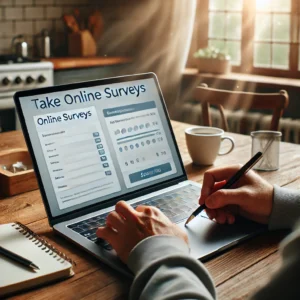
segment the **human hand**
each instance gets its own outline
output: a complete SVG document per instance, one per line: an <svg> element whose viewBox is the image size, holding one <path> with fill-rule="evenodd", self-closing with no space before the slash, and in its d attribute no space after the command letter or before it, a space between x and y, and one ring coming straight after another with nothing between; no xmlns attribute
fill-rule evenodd
<svg viewBox="0 0 300 300"><path fill-rule="evenodd" d="M232 224L235 222L235 216L240 215L256 222L265 224L267 223L272 210L273 202L273 186L263 179L258 174L251 170L244 175L238 181L231 189L221 189L228 179L236 173L242 167L238 165L233 165L235 166L216 168L212 169L205 172L199 203L201 205L205 203L207 207L206 212L210 219L214 219L221 224L227 223Z"/></svg>
<svg viewBox="0 0 300 300"><path fill-rule="evenodd" d="M115 205L115 210L108 215L106 221L106 227L99 227L96 233L98 237L104 239L110 243L120 258L126 264L131 251L139 242L148 237L155 235L169 235L176 236L182 239L188 244L188 239L186 233L173 223L158 209L154 207L144 206L138 206L135 210L128 204L124 201L120 201Z"/></svg>

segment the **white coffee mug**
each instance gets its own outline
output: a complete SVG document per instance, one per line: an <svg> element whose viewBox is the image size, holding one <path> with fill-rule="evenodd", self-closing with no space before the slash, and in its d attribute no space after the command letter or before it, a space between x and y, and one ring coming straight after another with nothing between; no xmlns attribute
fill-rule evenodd
<svg viewBox="0 0 300 300"><path fill-rule="evenodd" d="M228 136L224 136L224 131L220 128L201 126L197 126L191 127L185 130L186 141L189 153L194 163L198 165L212 165L216 159L217 155L224 155L230 153L234 148L235 144L233 138ZM220 150L221 142L228 139L231 143L231 148L227 151L221 152Z"/></svg>

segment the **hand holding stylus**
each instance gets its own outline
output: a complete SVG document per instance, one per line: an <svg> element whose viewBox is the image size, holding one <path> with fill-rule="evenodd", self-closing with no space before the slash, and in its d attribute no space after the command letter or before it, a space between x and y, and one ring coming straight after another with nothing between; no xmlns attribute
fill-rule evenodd
<svg viewBox="0 0 300 300"><path fill-rule="evenodd" d="M235 223L235 216L239 215L254 221L264 224L268 223L268 220L272 210L273 202L273 186L258 175L258 174L251 170L246 175L241 177L234 185L232 189L220 189L216 191L216 187L220 188L224 183L220 183L234 175L241 167L238 165L233 165L235 166L216 168L212 169L205 172L201 194L199 201L200 205L206 204L206 212L209 217L216 220L219 224L231 223Z"/></svg>
<svg viewBox="0 0 300 300"><path fill-rule="evenodd" d="M262 152L258 152L248 161L231 176L222 187L222 189L228 189L232 188L234 184L235 184L253 167L263 156ZM199 214L205 209L207 208L205 202L204 204L197 208L186 221L185 226ZM214 191L215 189L215 184L213 189ZM229 221L231 223L232 223L230 219Z"/></svg>

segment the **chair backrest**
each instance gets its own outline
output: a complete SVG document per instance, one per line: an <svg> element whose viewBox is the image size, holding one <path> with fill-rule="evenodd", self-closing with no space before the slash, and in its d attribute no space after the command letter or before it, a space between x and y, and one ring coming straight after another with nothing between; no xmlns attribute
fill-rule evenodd
<svg viewBox="0 0 300 300"><path fill-rule="evenodd" d="M199 101L202 106L202 110L203 126L212 126L211 118L209 109L211 104L217 106L220 111L224 130L228 132L228 123L224 112L224 108L233 110L240 109L248 111L252 109L259 110L265 110L272 111L272 117L269 129L272 130L277 131L279 127L279 121L283 113L289 102L288 94L285 90L281 90L277 93L256 93L236 91L221 90L208 87L206 84L202 84L195 89L193 99Z"/></svg>

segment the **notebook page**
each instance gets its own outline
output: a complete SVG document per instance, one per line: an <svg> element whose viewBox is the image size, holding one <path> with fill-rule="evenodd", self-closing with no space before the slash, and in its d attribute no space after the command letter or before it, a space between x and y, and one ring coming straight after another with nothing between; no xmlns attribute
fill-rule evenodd
<svg viewBox="0 0 300 300"><path fill-rule="evenodd" d="M68 275L67 269L71 270L72 266L69 262L62 259L59 256L43 246L38 248L41 242L37 245L33 241L34 239L31 240L25 236L16 229L18 226L12 227L13 223L0 225L0 245L5 248L31 261L41 269L35 271L9 259L0 254L0 288L22 282L36 280L40 282L42 277L45 277L43 282L47 282L47 275L53 274L65 270Z"/></svg>

